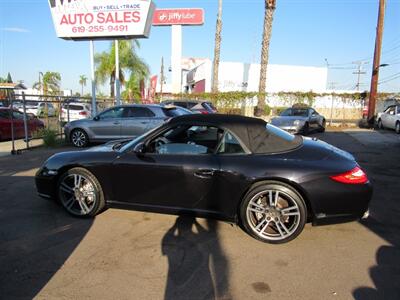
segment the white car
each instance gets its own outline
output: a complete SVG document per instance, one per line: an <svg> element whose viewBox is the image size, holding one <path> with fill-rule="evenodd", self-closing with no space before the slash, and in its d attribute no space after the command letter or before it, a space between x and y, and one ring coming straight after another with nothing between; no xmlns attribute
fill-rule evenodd
<svg viewBox="0 0 400 300"><path fill-rule="evenodd" d="M71 102L68 104L63 104L61 111L61 120L62 122L66 122L83 119L92 117L91 116L91 107L89 104L77 102ZM68 115L68 109L69 111L69 118Z"/></svg>
<svg viewBox="0 0 400 300"><path fill-rule="evenodd" d="M46 104L45 102L31 101L26 101L25 108L26 106L26 112L34 115L38 117L41 117L46 116ZM56 115L56 110L53 104L51 103L47 103L47 106L48 116L51 117ZM21 110L24 108L18 108Z"/></svg>
<svg viewBox="0 0 400 300"><path fill-rule="evenodd" d="M387 107L385 111L380 113L378 113L377 120L379 129L383 129L386 128L391 129L395 129L396 133L400 134L400 105L392 105L388 107Z"/></svg>

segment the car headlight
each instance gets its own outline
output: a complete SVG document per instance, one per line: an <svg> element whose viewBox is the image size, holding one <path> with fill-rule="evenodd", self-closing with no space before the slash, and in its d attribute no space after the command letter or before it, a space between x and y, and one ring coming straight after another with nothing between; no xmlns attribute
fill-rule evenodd
<svg viewBox="0 0 400 300"><path fill-rule="evenodd" d="M305 121L303 120L295 120L294 123L295 126L299 127L304 125L305 123Z"/></svg>

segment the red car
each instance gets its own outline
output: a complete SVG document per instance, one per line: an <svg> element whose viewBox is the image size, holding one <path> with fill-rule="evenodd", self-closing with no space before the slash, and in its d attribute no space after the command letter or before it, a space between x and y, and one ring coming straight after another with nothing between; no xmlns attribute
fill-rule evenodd
<svg viewBox="0 0 400 300"><path fill-rule="evenodd" d="M10 108L0 107L0 141L3 140L11 139L11 123L10 116L11 110ZM17 110L13 110L12 113L13 117L14 129L14 138L17 139L25 137L23 112L22 113ZM44 128L44 123L38 119L34 117L27 115L28 136L32 136L32 133L36 131Z"/></svg>

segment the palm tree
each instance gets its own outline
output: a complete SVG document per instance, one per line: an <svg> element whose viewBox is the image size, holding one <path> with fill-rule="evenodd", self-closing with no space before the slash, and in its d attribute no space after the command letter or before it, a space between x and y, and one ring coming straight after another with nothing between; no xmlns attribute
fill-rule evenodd
<svg viewBox="0 0 400 300"><path fill-rule="evenodd" d="M220 54L221 41L222 21L222 0L218 0L218 12L216 24L215 41L214 57L213 66L213 73L212 88L212 92L214 93L218 92L218 74L219 70Z"/></svg>
<svg viewBox="0 0 400 300"><path fill-rule="evenodd" d="M138 78L148 77L149 69L147 65L135 52L135 48L139 47L139 42L136 40L124 40L119 42L119 52L120 72L119 76L121 84L125 85L125 75L128 71L131 77ZM112 43L109 52L103 52L95 55L96 73L96 84L104 84L109 79L111 98L114 98L115 68L115 43Z"/></svg>
<svg viewBox="0 0 400 300"><path fill-rule="evenodd" d="M42 91L44 95L52 95L57 94L58 91L59 93L60 87L61 77L60 73L56 72L46 72L42 77L42 81L34 83L33 88L38 89Z"/></svg>
<svg viewBox="0 0 400 300"><path fill-rule="evenodd" d="M83 96L83 90L84 86L86 86L87 81L87 77L84 75L80 75L79 83L81 86L81 96Z"/></svg>
<svg viewBox="0 0 400 300"><path fill-rule="evenodd" d="M269 48L272 29L273 17L274 12L276 8L276 0L265 0L265 5L264 24L262 41L261 60L260 74L259 87L259 91L258 102L255 111L255 116L262 116L265 112L265 107L266 103L265 102L266 84L267 68L269 56Z"/></svg>

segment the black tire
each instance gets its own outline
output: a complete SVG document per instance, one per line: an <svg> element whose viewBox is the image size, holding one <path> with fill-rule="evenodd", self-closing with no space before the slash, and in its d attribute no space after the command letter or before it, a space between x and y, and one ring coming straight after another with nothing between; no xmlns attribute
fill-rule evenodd
<svg viewBox="0 0 400 300"><path fill-rule="evenodd" d="M290 241L297 237L302 232L307 220L307 209L304 201L301 195L291 186L281 182L275 181L265 181L254 185L245 196L241 204L239 213L242 228L251 236L259 240L267 243L276 244L285 243ZM272 193L272 197L275 202L275 206L269 204L270 190ZM266 211L260 211L262 206ZM277 202L274 198L278 195ZM294 208L288 210L288 206Z"/></svg>
<svg viewBox="0 0 400 300"><path fill-rule="evenodd" d="M323 133L325 132L326 126L326 120L323 120L322 125L320 129L320 132Z"/></svg>
<svg viewBox="0 0 400 300"><path fill-rule="evenodd" d="M310 123L306 122L303 127L302 131L303 135L307 135L309 132L309 124Z"/></svg>
<svg viewBox="0 0 400 300"><path fill-rule="evenodd" d="M89 144L89 138L86 132L82 129L78 128L73 130L70 135L70 142L76 147L80 148L87 147Z"/></svg>
<svg viewBox="0 0 400 300"><path fill-rule="evenodd" d="M400 134L400 122L398 121L397 120L395 127L395 132L398 134Z"/></svg>
<svg viewBox="0 0 400 300"><path fill-rule="evenodd" d="M102 188L96 177L90 172L83 168L77 167L69 170L60 176L57 186L58 199L65 209L72 215L80 217L93 217L102 211L106 205ZM75 191L76 186L72 189L69 183L75 180L75 176L79 176L81 185L83 191ZM90 196L84 194L85 189L90 183L90 187L86 191L90 192ZM78 199L77 197L77 193L81 193L82 198ZM71 191L69 191L67 187L70 187ZM93 188L93 192L91 192L91 188ZM84 202L86 206L83 205Z"/></svg>
<svg viewBox="0 0 400 300"><path fill-rule="evenodd" d="M381 119L379 119L377 125L378 123L378 129L383 130L384 128L383 124L382 123Z"/></svg>

